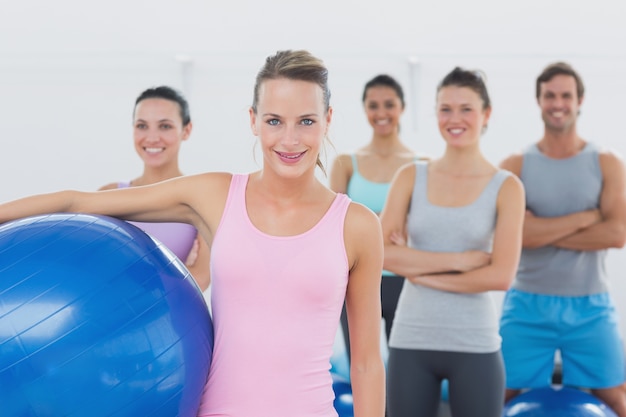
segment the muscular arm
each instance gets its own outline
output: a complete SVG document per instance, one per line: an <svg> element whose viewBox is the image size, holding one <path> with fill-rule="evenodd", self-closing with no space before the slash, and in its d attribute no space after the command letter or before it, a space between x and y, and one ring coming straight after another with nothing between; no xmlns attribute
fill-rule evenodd
<svg viewBox="0 0 626 417"><path fill-rule="evenodd" d="M488 260L488 256L482 252L474 251L459 253L427 252L411 248L404 245L398 245L394 243L394 234L403 233L406 228L406 224L415 177L415 167L412 163L399 169L393 179L381 217L385 251L384 256L384 268L400 276L413 276L425 274L467 270L485 264Z"/></svg>
<svg viewBox="0 0 626 417"><path fill-rule="evenodd" d="M570 235L556 241L552 245L567 249L589 251L623 247L626 240L626 173L622 160L613 153L604 153L599 156L603 179L603 186L600 198L600 205L599 212L601 216L600 220Z"/></svg>
<svg viewBox="0 0 626 417"><path fill-rule="evenodd" d="M352 389L354 401L354 417L380 417L384 415L385 403L385 382L384 367L379 346L381 309L380 298L380 283L382 271L383 249L380 224L375 214L361 205L352 203L346 218L345 232L346 246L351 267L346 295L346 307L349 327L351 359L350 370Z"/></svg>
<svg viewBox="0 0 626 417"><path fill-rule="evenodd" d="M463 293L473 293L497 290L507 290L514 278L519 262L522 243L522 231L524 218L525 200L523 186L517 177L510 176L502 186L497 199L497 220L494 233L493 248L489 264L459 274L444 274L419 276L409 278L412 282L440 290Z"/></svg>
<svg viewBox="0 0 626 417"><path fill-rule="evenodd" d="M352 163L350 155L344 155L340 155L335 159L331 168L329 179L329 188L336 192L346 194L348 183L352 174Z"/></svg>
<svg viewBox="0 0 626 417"><path fill-rule="evenodd" d="M536 248L553 244L557 241L573 234L599 221L600 215L599 210L590 210L557 217L544 218L535 216L532 212L528 211L525 217L523 231L523 239L522 244L524 248ZM501 162L500 167L510 171L520 179L523 162L523 156L520 154L515 154Z"/></svg>
<svg viewBox="0 0 626 417"><path fill-rule="evenodd" d="M596 223L600 220L600 214L599 210L589 210L587 211L577 212L562 216L545 218L535 216L532 212L527 211L525 218L523 246L526 248L536 248L549 245L556 245L558 241L571 236L583 230Z"/></svg>

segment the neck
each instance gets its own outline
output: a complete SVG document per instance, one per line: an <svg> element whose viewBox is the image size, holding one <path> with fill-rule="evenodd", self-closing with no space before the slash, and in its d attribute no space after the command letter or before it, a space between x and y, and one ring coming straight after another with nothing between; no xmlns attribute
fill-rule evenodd
<svg viewBox="0 0 626 417"><path fill-rule="evenodd" d="M399 138L397 134L385 136L375 135L373 136L371 142L366 147L366 149L375 154L383 157L391 155L395 153L408 151L407 149L402 143Z"/></svg>
<svg viewBox="0 0 626 417"><path fill-rule="evenodd" d="M436 166L442 171L456 175L480 175L484 174L485 170L491 166L481 153L478 147L457 148L453 147L447 147L443 156L436 161Z"/></svg>
<svg viewBox="0 0 626 417"><path fill-rule="evenodd" d="M282 177L268 170L260 170L250 175L250 181L256 183L259 189L264 191L264 195L269 196L276 201L288 202L306 199L313 195L313 190L321 184L315 176L314 171L309 175L302 175L295 178L288 178Z"/></svg>
<svg viewBox="0 0 626 417"><path fill-rule="evenodd" d="M546 130L542 139L537 144L539 150L547 156L555 158L563 158L572 156L578 153L584 146L585 142L582 138L578 136L575 129L571 129L572 130L558 132L554 131Z"/></svg>

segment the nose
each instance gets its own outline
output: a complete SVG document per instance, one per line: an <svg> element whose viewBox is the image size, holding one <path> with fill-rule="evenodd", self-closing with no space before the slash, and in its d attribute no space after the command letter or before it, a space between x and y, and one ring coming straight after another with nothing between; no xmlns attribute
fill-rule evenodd
<svg viewBox="0 0 626 417"><path fill-rule="evenodd" d="M560 108L564 107L565 100L561 97L558 96L554 98L552 103L553 107Z"/></svg>
<svg viewBox="0 0 626 417"><path fill-rule="evenodd" d="M451 121L453 122L461 119L461 112L457 110L451 110L449 114L449 121Z"/></svg>
<svg viewBox="0 0 626 417"><path fill-rule="evenodd" d="M299 137L298 130L296 125L288 124L283 131L283 134L281 138L281 144L285 146L291 146L296 145L300 142Z"/></svg>
<svg viewBox="0 0 626 417"><path fill-rule="evenodd" d="M155 142L159 141L160 137L159 133L157 130L153 129L149 129L146 133L146 140L149 142Z"/></svg>

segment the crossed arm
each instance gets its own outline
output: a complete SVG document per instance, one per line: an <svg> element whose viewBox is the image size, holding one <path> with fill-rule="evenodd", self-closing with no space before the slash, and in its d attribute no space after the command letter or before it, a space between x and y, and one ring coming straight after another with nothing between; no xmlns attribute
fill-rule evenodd
<svg viewBox="0 0 626 417"><path fill-rule="evenodd" d="M532 212L527 211L524 222L523 239L523 247L528 248L535 248L550 245L566 249L588 251L623 247L626 241L626 173L623 162L614 153L605 152L600 155L600 162L603 178L603 185L598 208L557 217L545 218L535 216ZM501 165L503 169L508 169L519 177L521 173L522 161L522 155L515 155L505 160Z"/></svg>
<svg viewBox="0 0 626 417"><path fill-rule="evenodd" d="M398 172L392 184L381 218L385 248L385 268L408 278L411 282L446 291L470 293L508 289L514 277L519 262L525 201L522 183L516 177L509 177L502 186L497 201L497 220L494 234L493 249L490 254L481 251L451 252L433 252L417 250L398 243L402 243L397 231L404 229L409 210L409 205L414 184L415 166L406 166Z"/></svg>

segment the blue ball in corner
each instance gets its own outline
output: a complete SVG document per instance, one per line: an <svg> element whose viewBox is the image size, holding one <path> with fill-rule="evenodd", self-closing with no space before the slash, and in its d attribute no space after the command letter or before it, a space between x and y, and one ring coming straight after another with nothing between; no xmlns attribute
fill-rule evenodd
<svg viewBox="0 0 626 417"><path fill-rule="evenodd" d="M136 227L123 221L103 216L76 214L52 214L21 219L0 225L0 387L1 415L22 416L139 416L195 416L207 377L213 350L213 329L209 312L201 292L180 260L161 244Z"/></svg>

